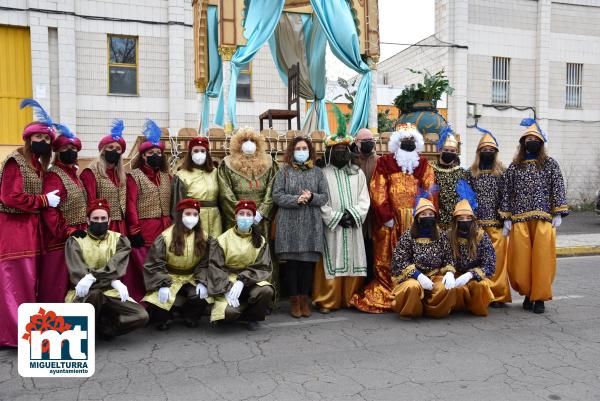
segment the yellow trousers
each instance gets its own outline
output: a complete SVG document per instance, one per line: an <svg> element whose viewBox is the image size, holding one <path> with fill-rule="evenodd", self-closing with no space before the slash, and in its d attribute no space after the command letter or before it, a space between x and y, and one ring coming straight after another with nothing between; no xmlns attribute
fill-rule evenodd
<svg viewBox="0 0 600 401"><path fill-rule="evenodd" d="M502 228L490 227L483 228L490 238L492 242L496 255L496 270L494 275L490 279L490 287L494 297L493 301L510 303L512 300L507 269L507 264L508 238L502 235Z"/></svg>
<svg viewBox="0 0 600 401"><path fill-rule="evenodd" d="M482 279L481 281L471 280L465 285L457 288L455 288L456 294L456 304L454 308L455 311L467 310L474 315L481 316L488 316L488 307L493 299L493 293L490 287L491 282L487 279ZM457 278L460 274L456 274Z"/></svg>
<svg viewBox="0 0 600 401"><path fill-rule="evenodd" d="M513 289L520 294L528 297L532 301L544 301L552 299L552 284L556 271L556 231L548 221L538 220L532 220L513 224L508 247L508 273Z"/></svg>
<svg viewBox="0 0 600 401"><path fill-rule="evenodd" d="M450 314L456 303L456 289L446 290L442 282L443 276L437 275L430 278L433 282L433 287L431 291L425 291L416 279L409 279L397 285L394 289L395 301L391 309L405 317L419 317L424 315L435 318L441 318Z"/></svg>
<svg viewBox="0 0 600 401"><path fill-rule="evenodd" d="M313 304L319 308L326 308L332 310L351 307L350 301L354 295L361 289L365 277L337 277L333 279L327 279L325 276L323 263L321 259L316 265L312 296Z"/></svg>

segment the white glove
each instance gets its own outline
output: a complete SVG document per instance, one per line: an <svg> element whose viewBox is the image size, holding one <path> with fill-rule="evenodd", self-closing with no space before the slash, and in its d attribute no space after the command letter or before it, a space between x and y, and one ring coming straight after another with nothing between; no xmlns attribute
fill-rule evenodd
<svg viewBox="0 0 600 401"><path fill-rule="evenodd" d="M455 282L454 273L452 272L446 272L443 278L442 282L447 290L451 289L455 287Z"/></svg>
<svg viewBox="0 0 600 401"><path fill-rule="evenodd" d="M562 219L561 215L557 215L553 217L552 222L552 227L557 228L561 225L562 221Z"/></svg>
<svg viewBox="0 0 600 401"><path fill-rule="evenodd" d="M76 296L82 298L86 296L89 292L89 290L92 285L96 280L96 278L92 275L88 273L78 282L75 288Z"/></svg>
<svg viewBox="0 0 600 401"><path fill-rule="evenodd" d="M240 303L239 302L239 296L240 296L244 286L242 282L240 281L236 281L230 289L225 295L225 297L228 303L231 307L239 307Z"/></svg>
<svg viewBox="0 0 600 401"><path fill-rule="evenodd" d="M395 224L395 223L394 219L390 219L390 220L384 223L384 227L385 226L389 228L393 228Z"/></svg>
<svg viewBox="0 0 600 401"><path fill-rule="evenodd" d="M457 288L467 284L474 277L472 272L467 272L459 276L455 281L455 287Z"/></svg>
<svg viewBox="0 0 600 401"><path fill-rule="evenodd" d="M201 299L205 299L209 296L208 295L207 287L201 283L198 283L196 288L196 292L199 298Z"/></svg>
<svg viewBox="0 0 600 401"><path fill-rule="evenodd" d="M111 287L115 289L119 292L120 298L122 302L126 302L129 298L129 295L127 287L119 280L113 280L111 283Z"/></svg>
<svg viewBox="0 0 600 401"><path fill-rule="evenodd" d="M170 293L170 288L168 287L160 287L158 291L158 299L160 303L167 303L169 299Z"/></svg>
<svg viewBox="0 0 600 401"><path fill-rule="evenodd" d="M425 275L421 273L417 278L418 281L421 286L424 290L432 290L433 286L433 282Z"/></svg>
<svg viewBox="0 0 600 401"><path fill-rule="evenodd" d="M259 224L263 218L263 217L259 211L256 211L255 217L254 218L254 222L257 224Z"/></svg>
<svg viewBox="0 0 600 401"><path fill-rule="evenodd" d="M512 228L512 221L510 220L505 220L504 222L504 226L502 232L503 236L509 236L509 234Z"/></svg>
<svg viewBox="0 0 600 401"><path fill-rule="evenodd" d="M60 197L55 194L59 192L59 190L53 190L45 195L47 199L48 203L50 207L54 208L58 206L60 202Z"/></svg>

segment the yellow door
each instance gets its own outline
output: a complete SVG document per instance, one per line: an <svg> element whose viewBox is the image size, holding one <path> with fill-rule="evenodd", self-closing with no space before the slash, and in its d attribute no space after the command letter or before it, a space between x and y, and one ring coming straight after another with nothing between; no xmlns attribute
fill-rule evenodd
<svg viewBox="0 0 600 401"><path fill-rule="evenodd" d="M22 143L21 134L24 126L32 121L32 112L30 108L19 110L21 100L32 96L31 56L30 41L30 33L28 28L5 26L0 26L0 145L17 145Z"/></svg>

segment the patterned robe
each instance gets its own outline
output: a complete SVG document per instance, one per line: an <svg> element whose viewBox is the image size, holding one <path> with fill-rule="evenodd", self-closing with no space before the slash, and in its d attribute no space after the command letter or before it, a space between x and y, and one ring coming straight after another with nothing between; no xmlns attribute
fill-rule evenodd
<svg viewBox="0 0 600 401"><path fill-rule="evenodd" d="M496 255L490 238L482 229L479 233L479 239L477 245L477 254L475 258L471 258L470 259L467 240L458 238L458 248L460 256L455 260L455 267L458 275L468 272L472 273L475 280L480 281L486 278L492 277L495 271Z"/></svg>
<svg viewBox="0 0 600 401"><path fill-rule="evenodd" d="M459 200L459 199L456 189L457 184L460 179L468 180L468 175L466 170L459 166L444 168L434 163L433 168L435 175L435 180L439 187L439 193L434 202L439 211L439 221L442 229L446 229L450 226L454 209Z"/></svg>
<svg viewBox="0 0 600 401"><path fill-rule="evenodd" d="M392 154L382 156L378 161L370 185L371 206L374 212L375 220L373 235L375 262L374 273L375 279L364 289L363 294L356 294L351 302L355 307L363 311L373 313L383 313L391 310L394 299L392 292L394 286L390 272L390 266L392 254L400 236L410 227L413 221L413 210L416 196L420 188L428 189L434 182L434 175L433 170L426 158L421 157L419 163L413 174L404 173L398 165ZM383 224L392 219L394 220L394 228L387 227Z"/></svg>

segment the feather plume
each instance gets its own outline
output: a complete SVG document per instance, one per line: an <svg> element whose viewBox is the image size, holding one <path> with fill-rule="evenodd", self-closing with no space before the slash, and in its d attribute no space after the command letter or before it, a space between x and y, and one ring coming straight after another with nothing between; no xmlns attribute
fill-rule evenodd
<svg viewBox="0 0 600 401"><path fill-rule="evenodd" d="M520 126L528 127L534 124L537 128L542 137L544 138L544 142L547 142L548 139L546 134L541 128L538 123L534 118L528 117L529 118L525 118L521 121Z"/></svg>
<svg viewBox="0 0 600 401"><path fill-rule="evenodd" d="M124 129L124 124L123 120L119 119L115 119L112 123L111 131L111 135L114 140L118 140L122 138Z"/></svg>
<svg viewBox="0 0 600 401"><path fill-rule="evenodd" d="M339 136L345 136L347 132L347 121L345 116L342 112L340 108L334 103L333 102L329 102L332 106L332 108L336 117L337 125L337 130L336 135Z"/></svg>
<svg viewBox="0 0 600 401"><path fill-rule="evenodd" d="M161 128L151 119L147 119L143 129L143 133L146 137L148 141L150 141L154 145L158 145L162 134Z"/></svg>
<svg viewBox="0 0 600 401"><path fill-rule="evenodd" d="M474 212L478 206L476 194L468 183L465 179L460 179L457 184L456 191L459 196L459 200L466 199Z"/></svg>
<svg viewBox="0 0 600 401"><path fill-rule="evenodd" d="M437 149L439 150L443 147L445 142L449 135L450 135L454 132L453 131L449 124L447 126L443 128L439 135L439 140L437 144Z"/></svg>
<svg viewBox="0 0 600 401"><path fill-rule="evenodd" d="M27 98L22 100L20 104L20 110L26 107L30 107L33 109L35 117L38 122L45 124L49 126L53 126L54 124L50 116L40 104L36 100L29 98Z"/></svg>
<svg viewBox="0 0 600 401"><path fill-rule="evenodd" d="M53 124L53 125L60 134L61 135L68 138L72 140L72 139L76 138L76 135L65 125L57 123Z"/></svg>
<svg viewBox="0 0 600 401"><path fill-rule="evenodd" d="M483 134L489 134L493 139L497 146L498 145L499 147L499 144L496 137L488 130L478 126L479 125L475 124L474 127Z"/></svg>

